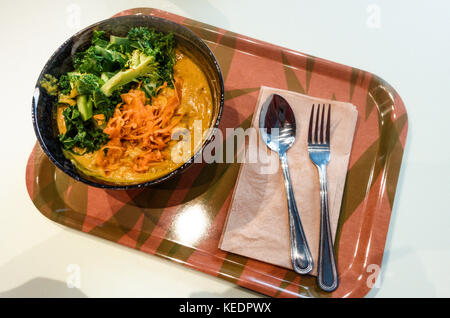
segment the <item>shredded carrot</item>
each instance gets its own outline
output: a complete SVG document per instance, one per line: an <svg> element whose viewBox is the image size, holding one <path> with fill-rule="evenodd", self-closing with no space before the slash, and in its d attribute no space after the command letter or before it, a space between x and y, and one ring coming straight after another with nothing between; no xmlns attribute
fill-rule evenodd
<svg viewBox="0 0 450 318"><path fill-rule="evenodd" d="M105 120L105 115L103 114L95 114L97 115L93 115L94 121L95 119L97 123L100 127L101 126L104 124Z"/></svg>
<svg viewBox="0 0 450 318"><path fill-rule="evenodd" d="M168 147L173 129L183 117L184 113L176 112L181 100L181 79L175 79L173 96L164 96L160 94L153 98L150 105L144 92L138 89L133 89L121 96L123 103L117 105L114 114L108 122L104 131L110 138L109 142L96 153L96 164L104 169L106 174L124 165L129 165L136 172L147 172L152 166L165 160L164 149ZM168 85L165 84L157 88L158 93Z"/></svg>

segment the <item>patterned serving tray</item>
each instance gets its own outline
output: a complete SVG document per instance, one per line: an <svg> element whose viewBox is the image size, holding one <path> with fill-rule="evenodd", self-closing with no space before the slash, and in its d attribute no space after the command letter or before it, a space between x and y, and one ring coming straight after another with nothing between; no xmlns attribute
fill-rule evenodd
<svg viewBox="0 0 450 318"><path fill-rule="evenodd" d="M183 174L162 184L149 188L127 191L101 190L76 181L57 169L36 144L30 156L26 171L26 181L28 192L36 207L43 215L56 222L148 253L164 257L267 295L281 297L361 297L366 295L373 283L372 277L381 264L407 132L407 114L401 98L389 84L373 74L253 39L163 11L147 8L123 11L117 15L142 14L159 16L182 24L194 31L207 43L217 57L225 79L225 103L220 129L228 127L249 127L256 102L259 87L263 85L292 90L313 96L351 102L358 107L359 117L348 172L335 246L341 283L338 289L331 294L322 292L316 285L316 277L300 276L289 270L219 250L218 245L240 164L195 164Z"/></svg>

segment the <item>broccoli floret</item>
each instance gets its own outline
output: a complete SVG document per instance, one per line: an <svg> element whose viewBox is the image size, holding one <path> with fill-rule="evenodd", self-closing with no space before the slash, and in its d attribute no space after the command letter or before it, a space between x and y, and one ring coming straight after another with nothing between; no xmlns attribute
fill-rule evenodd
<svg viewBox="0 0 450 318"><path fill-rule="evenodd" d="M116 74L111 78L101 87L101 91L107 96L111 96L112 92L118 88L146 74L151 73L157 72L157 65L154 60L154 56L149 56L138 50L135 50L127 64L129 67L128 69L121 71Z"/></svg>
<svg viewBox="0 0 450 318"><path fill-rule="evenodd" d="M120 72L108 80L102 88L102 90L108 97L116 89L121 86L132 81L142 81L142 88L150 98L155 95L156 87L167 81L168 86L173 87L173 67L176 61L174 49L175 45L175 41L171 33L165 35L152 29L144 27L137 27L130 30L127 38L122 38L116 37L110 40L110 44L119 45L123 48L134 48L131 57L126 65L129 69Z"/></svg>
<svg viewBox="0 0 450 318"><path fill-rule="evenodd" d="M149 29L144 27L131 28L128 34L129 42L129 46L140 50L147 55L151 55L155 57L155 62L158 63L159 73L163 82L167 82L170 87L172 87L173 75L173 67L176 61L175 54L175 40L172 33L164 34L153 29Z"/></svg>

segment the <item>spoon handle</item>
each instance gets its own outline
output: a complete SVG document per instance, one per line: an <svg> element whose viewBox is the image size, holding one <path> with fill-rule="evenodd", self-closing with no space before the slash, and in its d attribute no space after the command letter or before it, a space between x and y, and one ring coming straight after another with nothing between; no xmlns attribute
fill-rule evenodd
<svg viewBox="0 0 450 318"><path fill-rule="evenodd" d="M298 274L308 274L313 268L313 262L312 257L301 222L300 217L298 212L291 181L289 171L286 153L280 153L280 157L286 189L288 205L291 248L291 256L293 268Z"/></svg>

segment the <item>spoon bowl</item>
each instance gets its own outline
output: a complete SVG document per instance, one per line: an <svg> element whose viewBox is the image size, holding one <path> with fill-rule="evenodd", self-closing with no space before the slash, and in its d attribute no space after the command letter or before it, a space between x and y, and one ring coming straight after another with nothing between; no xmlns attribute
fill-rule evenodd
<svg viewBox="0 0 450 318"><path fill-rule="evenodd" d="M296 131L296 126L295 117L292 109L286 100L281 95L273 94L263 106L260 115L260 123L261 135L264 141L272 151L285 153L295 141Z"/></svg>

